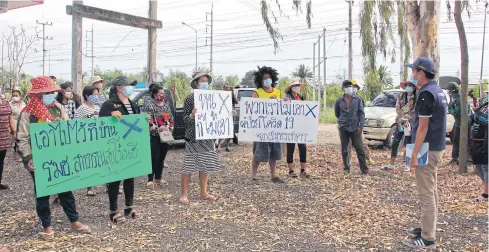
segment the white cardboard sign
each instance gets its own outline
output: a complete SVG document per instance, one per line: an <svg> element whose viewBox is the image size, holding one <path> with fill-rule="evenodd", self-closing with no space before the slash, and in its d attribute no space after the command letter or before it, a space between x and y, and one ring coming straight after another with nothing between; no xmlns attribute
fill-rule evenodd
<svg viewBox="0 0 489 252"><path fill-rule="evenodd" d="M239 131L238 136L240 141L267 142L290 143L304 143L308 144L316 142L319 119L319 107L318 102L306 101L287 101L271 99L247 98L242 97L240 104L240 112Z"/></svg>
<svg viewBox="0 0 489 252"><path fill-rule="evenodd" d="M194 104L197 109L197 112L195 117L196 137L197 140L210 139L220 139L233 138L234 132L234 127L232 111L233 111L232 104L232 93L229 91L203 90L196 89L194 92Z"/></svg>

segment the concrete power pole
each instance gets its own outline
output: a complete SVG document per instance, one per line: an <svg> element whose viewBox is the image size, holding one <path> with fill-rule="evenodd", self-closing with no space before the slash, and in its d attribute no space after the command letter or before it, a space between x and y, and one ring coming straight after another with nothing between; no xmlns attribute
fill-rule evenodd
<svg viewBox="0 0 489 252"><path fill-rule="evenodd" d="M206 14L206 21L207 19L207 15L210 15L210 25L206 25L209 26L210 26L210 69L211 71L215 70L213 68L213 3L211 7L211 12L209 13L208 11ZM207 33L207 29L206 27L206 31Z"/></svg>
<svg viewBox="0 0 489 252"><path fill-rule="evenodd" d="M483 74L484 56L484 51L486 27L487 15L489 2L487 1L486 0L485 6L484 25L483 39L482 46L481 66L480 78L479 89L479 98L481 101L484 96L483 93Z"/></svg>
<svg viewBox="0 0 489 252"><path fill-rule="evenodd" d="M86 31L86 39L85 37L86 45L86 57L91 58L91 76L94 76L94 35L93 22L92 24L92 29ZM88 37L89 32L91 34L91 38L89 40L89 35ZM90 41L91 46L89 48L88 44ZM90 51L90 55L89 53Z"/></svg>
<svg viewBox="0 0 489 252"><path fill-rule="evenodd" d="M317 83L318 91L318 101L320 104L321 96L321 62L321 58L320 53L321 49L320 44L321 46L321 37L319 34L318 39L318 43L317 41L318 47L318 53L317 51L318 63L317 67L318 75Z"/></svg>
<svg viewBox="0 0 489 252"><path fill-rule="evenodd" d="M148 63L147 68L148 66L148 78L147 82L149 86L150 81L151 83L153 73L157 73L156 66L156 53L157 53L156 49L157 29L154 27L148 29ZM157 20L157 1L149 1L149 18L153 20Z"/></svg>
<svg viewBox="0 0 489 252"><path fill-rule="evenodd" d="M348 28L349 38L349 44L348 63L348 79L352 80L352 70L353 72L352 65L352 59L353 55L352 48L352 1L354 0L348 0L349 6L349 24Z"/></svg>
<svg viewBox="0 0 489 252"><path fill-rule="evenodd" d="M46 54L45 41L47 40L51 40L54 38L50 37L46 37L45 34L46 27L45 29L45 25L52 26L52 23L47 22L43 23L36 20L36 23L41 25L43 26L42 30L43 30L42 34L43 33L42 37L43 38L39 37L38 38L43 40L43 65L42 63L43 71L43 76L47 75L46 74L45 72L46 64Z"/></svg>
<svg viewBox="0 0 489 252"><path fill-rule="evenodd" d="M2 75L1 78L1 86L3 87L5 84L5 80L4 76L5 78L4 61L4 42L2 39L2 44L1 59L2 57L1 62L1 72L2 70L1 75Z"/></svg>
<svg viewBox="0 0 489 252"><path fill-rule="evenodd" d="M316 42L313 42L313 60L312 71L313 75L312 82L313 98L312 100L315 101L316 93L316 85L314 84L315 82L315 74L316 56L315 52Z"/></svg>
<svg viewBox="0 0 489 252"><path fill-rule="evenodd" d="M323 28L323 89L324 87L323 94L323 106L324 116L325 120L327 118L326 114L327 104L327 92L326 73L326 34L326 30L327 29Z"/></svg>

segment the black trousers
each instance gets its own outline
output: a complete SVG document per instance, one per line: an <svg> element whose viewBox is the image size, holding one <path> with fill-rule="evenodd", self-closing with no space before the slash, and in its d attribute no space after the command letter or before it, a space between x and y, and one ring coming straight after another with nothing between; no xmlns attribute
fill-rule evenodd
<svg viewBox="0 0 489 252"><path fill-rule="evenodd" d="M363 173L368 172L368 168L366 162L366 155L363 146L362 137L356 132L349 132L339 128L339 132L341 144L342 157L344 165L344 170L349 171L350 169L350 159L349 155L348 146L351 139L352 145L356 151L358 159L360 165L360 169Z"/></svg>
<svg viewBox="0 0 489 252"><path fill-rule="evenodd" d="M458 159L459 157L460 138L460 127L455 125L453 129L453 134L452 147L452 159Z"/></svg>
<svg viewBox="0 0 489 252"><path fill-rule="evenodd" d="M152 168L152 173L148 175L148 181L153 181L153 179L155 179L159 180L162 178L162 174L164 165L164 161L166 157L169 147L170 146L166 143L161 143L160 138L159 136L151 136L150 141L151 150Z"/></svg>
<svg viewBox="0 0 489 252"><path fill-rule="evenodd" d="M60 193L57 195L64 211L71 223L78 221L78 214L76 210L76 205L74 196L71 191ZM43 228L47 228L51 226L51 218L50 205L49 203L50 195L36 198L36 210L37 214L41 221ZM34 183L34 190L36 193L35 184L35 177L33 172L29 172L32 178ZM26 164L23 165L26 166Z"/></svg>
<svg viewBox="0 0 489 252"><path fill-rule="evenodd" d="M293 157L295 149L296 143L288 143L286 144L287 148L287 156L286 154L287 160L287 164L289 164L293 163ZM306 163L306 153L307 149L306 148L306 144L297 144L299 151L300 163Z"/></svg>
<svg viewBox="0 0 489 252"><path fill-rule="evenodd" d="M114 212L118 210L118 200L120 181L114 181L116 182L109 183L108 186L109 205L111 213L112 212ZM134 191L134 178L130 178L123 181L123 186L125 198L125 203L126 207L132 207L133 205Z"/></svg>
<svg viewBox="0 0 489 252"><path fill-rule="evenodd" d="M4 167L4 163L7 151L8 150L1 150L0 153L0 183L1 185L2 178Z"/></svg>

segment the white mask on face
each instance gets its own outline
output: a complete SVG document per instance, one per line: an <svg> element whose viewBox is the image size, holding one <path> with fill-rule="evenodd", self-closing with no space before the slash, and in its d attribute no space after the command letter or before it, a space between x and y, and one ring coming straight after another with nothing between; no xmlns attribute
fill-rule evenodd
<svg viewBox="0 0 489 252"><path fill-rule="evenodd" d="M301 89L300 86L295 86L291 88L293 89L292 90L293 92L298 94L298 92L299 94Z"/></svg>
<svg viewBox="0 0 489 252"><path fill-rule="evenodd" d="M12 97L12 101L16 102L20 101L20 97Z"/></svg>

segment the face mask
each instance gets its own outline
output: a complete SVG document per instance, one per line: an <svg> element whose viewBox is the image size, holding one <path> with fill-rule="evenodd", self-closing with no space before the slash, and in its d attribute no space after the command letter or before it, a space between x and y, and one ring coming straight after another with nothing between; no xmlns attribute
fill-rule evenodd
<svg viewBox="0 0 489 252"><path fill-rule="evenodd" d="M417 86L418 84L418 79L417 81L412 73L410 76L410 81L414 84L412 85Z"/></svg>
<svg viewBox="0 0 489 252"><path fill-rule="evenodd" d="M206 90L208 90L209 86L210 85L206 82L201 82L203 83L199 83L199 89Z"/></svg>
<svg viewBox="0 0 489 252"><path fill-rule="evenodd" d="M91 95L88 97L88 101L93 104L97 103L97 102L99 98L98 96Z"/></svg>
<svg viewBox="0 0 489 252"><path fill-rule="evenodd" d="M414 89L415 88L411 86L407 86L405 89L407 93L413 93Z"/></svg>
<svg viewBox="0 0 489 252"><path fill-rule="evenodd" d="M272 80L270 79L265 79L267 80L263 80L263 86L266 87L271 87L272 83Z"/></svg>
<svg viewBox="0 0 489 252"><path fill-rule="evenodd" d="M20 97L12 97L12 99L15 103L16 102L20 101Z"/></svg>
<svg viewBox="0 0 489 252"><path fill-rule="evenodd" d="M354 87L352 87L352 94L356 95L358 91L358 89Z"/></svg>
<svg viewBox="0 0 489 252"><path fill-rule="evenodd" d="M52 104L55 100L57 94L44 94L42 97L42 101L44 105L48 105Z"/></svg>
<svg viewBox="0 0 489 252"><path fill-rule="evenodd" d="M344 88L344 93L347 95L352 95L353 93L353 88L351 87L347 88Z"/></svg>
<svg viewBox="0 0 489 252"><path fill-rule="evenodd" d="M134 88L133 86L126 86L123 91L123 95L127 97L130 97L132 95Z"/></svg>
<svg viewBox="0 0 489 252"><path fill-rule="evenodd" d="M155 98L159 101L163 101L165 98L165 96L163 95L159 95Z"/></svg>
<svg viewBox="0 0 489 252"><path fill-rule="evenodd" d="M295 93L300 93L301 88L299 87L292 87L292 91Z"/></svg>
<svg viewBox="0 0 489 252"><path fill-rule="evenodd" d="M66 98L71 98L72 96L72 92L65 92L64 94Z"/></svg>

